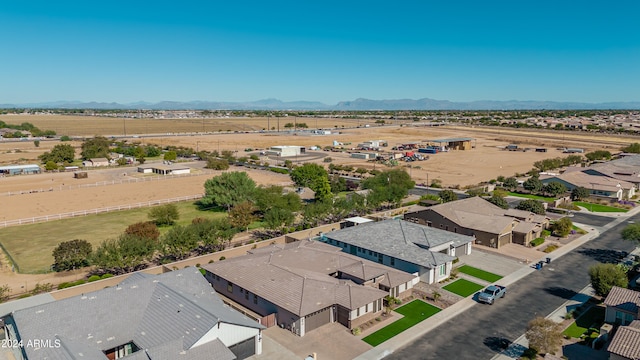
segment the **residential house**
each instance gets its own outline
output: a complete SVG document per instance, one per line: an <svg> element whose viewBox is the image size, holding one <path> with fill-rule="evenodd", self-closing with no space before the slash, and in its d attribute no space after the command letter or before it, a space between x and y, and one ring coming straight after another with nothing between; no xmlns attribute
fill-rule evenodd
<svg viewBox="0 0 640 360"><path fill-rule="evenodd" d="M606 176L602 176L594 175L593 171L579 171L584 168L573 167L559 175L555 175L549 176L541 175L540 180L543 184L547 184L551 182L557 182L563 184L569 192L578 187L582 187L587 189L591 195L596 196L609 198L617 200L629 199L635 195L635 187L633 183Z"/></svg>
<svg viewBox="0 0 640 360"><path fill-rule="evenodd" d="M587 168L578 169L585 173L592 175L609 177L615 179L628 182L634 185L635 191L640 189L640 154L625 154L627 155L614 160L606 162L593 164Z"/></svg>
<svg viewBox="0 0 640 360"><path fill-rule="evenodd" d="M25 346L12 348L15 359L106 359L159 360L170 359L201 360L210 359L243 359L261 352L263 326L225 305L197 269L191 267L159 275L136 273L116 286L57 301L50 301L46 299L31 307L18 309L3 317L5 334L7 341L23 342Z"/></svg>
<svg viewBox="0 0 640 360"><path fill-rule="evenodd" d="M418 274L421 280L428 283L434 283L449 277L456 256L470 254L474 237L465 235L453 233L398 219L392 219L383 221L362 223L355 227L347 227L321 235L321 241L338 247L347 253L410 273Z"/></svg>
<svg viewBox="0 0 640 360"><path fill-rule="evenodd" d="M106 158L91 158L93 159L89 159L82 162L82 165L86 167L96 167L109 166L109 160Z"/></svg>
<svg viewBox="0 0 640 360"><path fill-rule="evenodd" d="M428 208L404 214L404 220L451 232L475 237L475 244L496 248L511 243L516 243L528 246L531 240L541 236L542 231L549 226L549 217L538 215L529 212L510 209L506 210L494 205L480 197L471 197L469 198L432 206Z"/></svg>
<svg viewBox="0 0 640 360"><path fill-rule="evenodd" d="M264 317L275 314L277 325L301 336L328 323L338 322L350 329L375 318L383 311L385 296L405 297L418 280L416 276L342 252L340 248L317 241L303 240L287 244L251 250L247 255L204 265L207 279L218 293L232 301Z"/></svg>
<svg viewBox="0 0 640 360"><path fill-rule="evenodd" d="M640 292L615 286L614 286L607 296L604 302L606 306L605 317L605 322L620 325L627 325L640 318Z"/></svg>
<svg viewBox="0 0 640 360"><path fill-rule="evenodd" d="M610 354L609 359L612 360L635 360L640 359L640 320L635 320L626 326L620 326L616 331L607 349Z"/></svg>

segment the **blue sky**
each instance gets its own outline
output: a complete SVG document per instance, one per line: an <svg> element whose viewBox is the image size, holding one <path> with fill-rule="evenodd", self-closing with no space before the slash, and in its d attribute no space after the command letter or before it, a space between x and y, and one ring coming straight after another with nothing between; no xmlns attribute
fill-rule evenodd
<svg viewBox="0 0 640 360"><path fill-rule="evenodd" d="M139 101L250 101L274 97L284 101L307 100L328 103L361 98L377 99L428 98L458 101L489 100L541 100L589 102L640 101L640 28L637 21L640 1L473 1L294 1L103 1L49 1L9 0L0 7L0 33L2 37L0 57L0 103L21 103L69 100L129 103Z"/></svg>

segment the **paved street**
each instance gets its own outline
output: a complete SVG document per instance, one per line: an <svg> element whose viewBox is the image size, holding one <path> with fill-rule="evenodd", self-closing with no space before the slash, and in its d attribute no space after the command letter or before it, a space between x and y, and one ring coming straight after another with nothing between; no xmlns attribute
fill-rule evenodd
<svg viewBox="0 0 640 360"><path fill-rule="evenodd" d="M507 296L491 306L478 304L423 336L418 340L388 356L389 359L489 359L501 351L509 344L524 333L527 322L536 316L546 316L572 297L589 283L587 271L589 267L599 261L618 261L616 250L632 251L634 244L621 240L619 234L622 228L627 225L626 220L597 238L567 254L540 271L535 272L510 286ZM640 215L636 215L628 220L640 221ZM585 218L580 221L589 222Z"/></svg>

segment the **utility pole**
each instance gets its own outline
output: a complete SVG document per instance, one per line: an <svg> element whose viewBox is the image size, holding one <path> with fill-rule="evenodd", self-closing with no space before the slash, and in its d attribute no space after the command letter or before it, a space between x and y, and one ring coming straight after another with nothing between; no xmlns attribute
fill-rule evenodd
<svg viewBox="0 0 640 360"><path fill-rule="evenodd" d="M269 112L268 117L268 122L267 131L270 131L271 130L270 125L270 118L271 114Z"/></svg>
<svg viewBox="0 0 640 360"><path fill-rule="evenodd" d="M127 119L123 118L123 131L125 137L126 135L126 120Z"/></svg>

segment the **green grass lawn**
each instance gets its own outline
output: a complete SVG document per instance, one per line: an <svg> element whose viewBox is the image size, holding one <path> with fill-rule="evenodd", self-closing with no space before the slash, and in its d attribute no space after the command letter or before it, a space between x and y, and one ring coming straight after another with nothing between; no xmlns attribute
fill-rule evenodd
<svg viewBox="0 0 640 360"><path fill-rule="evenodd" d="M618 208L599 204L595 204L584 202L575 201L574 204L583 207L592 212L626 212L629 210L622 208Z"/></svg>
<svg viewBox="0 0 640 360"><path fill-rule="evenodd" d="M599 328L603 324L605 316L605 308L596 306L592 306L588 311L577 318L575 322L571 324L568 328L563 331L563 334L574 338L578 338L587 331L590 327Z"/></svg>
<svg viewBox="0 0 640 360"><path fill-rule="evenodd" d="M508 192L508 195L511 196L519 197L538 200L548 202L555 200L555 198L551 197L546 197L535 195L529 194L525 194L513 192Z"/></svg>
<svg viewBox="0 0 640 360"><path fill-rule="evenodd" d="M448 291L457 294L463 297L469 296L484 288L484 286L464 279L459 279L454 282L442 288Z"/></svg>
<svg viewBox="0 0 640 360"><path fill-rule="evenodd" d="M458 268L459 271L466 274L492 283L502 279L502 276L495 274L476 268L472 267L468 265L464 265Z"/></svg>
<svg viewBox="0 0 640 360"><path fill-rule="evenodd" d="M415 300L407 304L396 309L395 311L405 316L404 317L367 336L363 338L363 340L374 347L401 333L424 320L441 311L441 309L426 303L420 300Z"/></svg>
<svg viewBox="0 0 640 360"><path fill-rule="evenodd" d="M147 215L150 207L78 217L34 224L9 227L0 229L0 242L16 263L21 273L39 273L48 271L53 263L52 250L61 242L76 239L83 239L92 244L94 249L104 240L115 238L122 234L128 226L135 223L149 220ZM200 217L213 219L226 216L225 212L202 211L192 202L175 203L179 210L180 217L177 223L183 225L190 224L193 218ZM160 232L165 233L170 227L161 227Z"/></svg>

